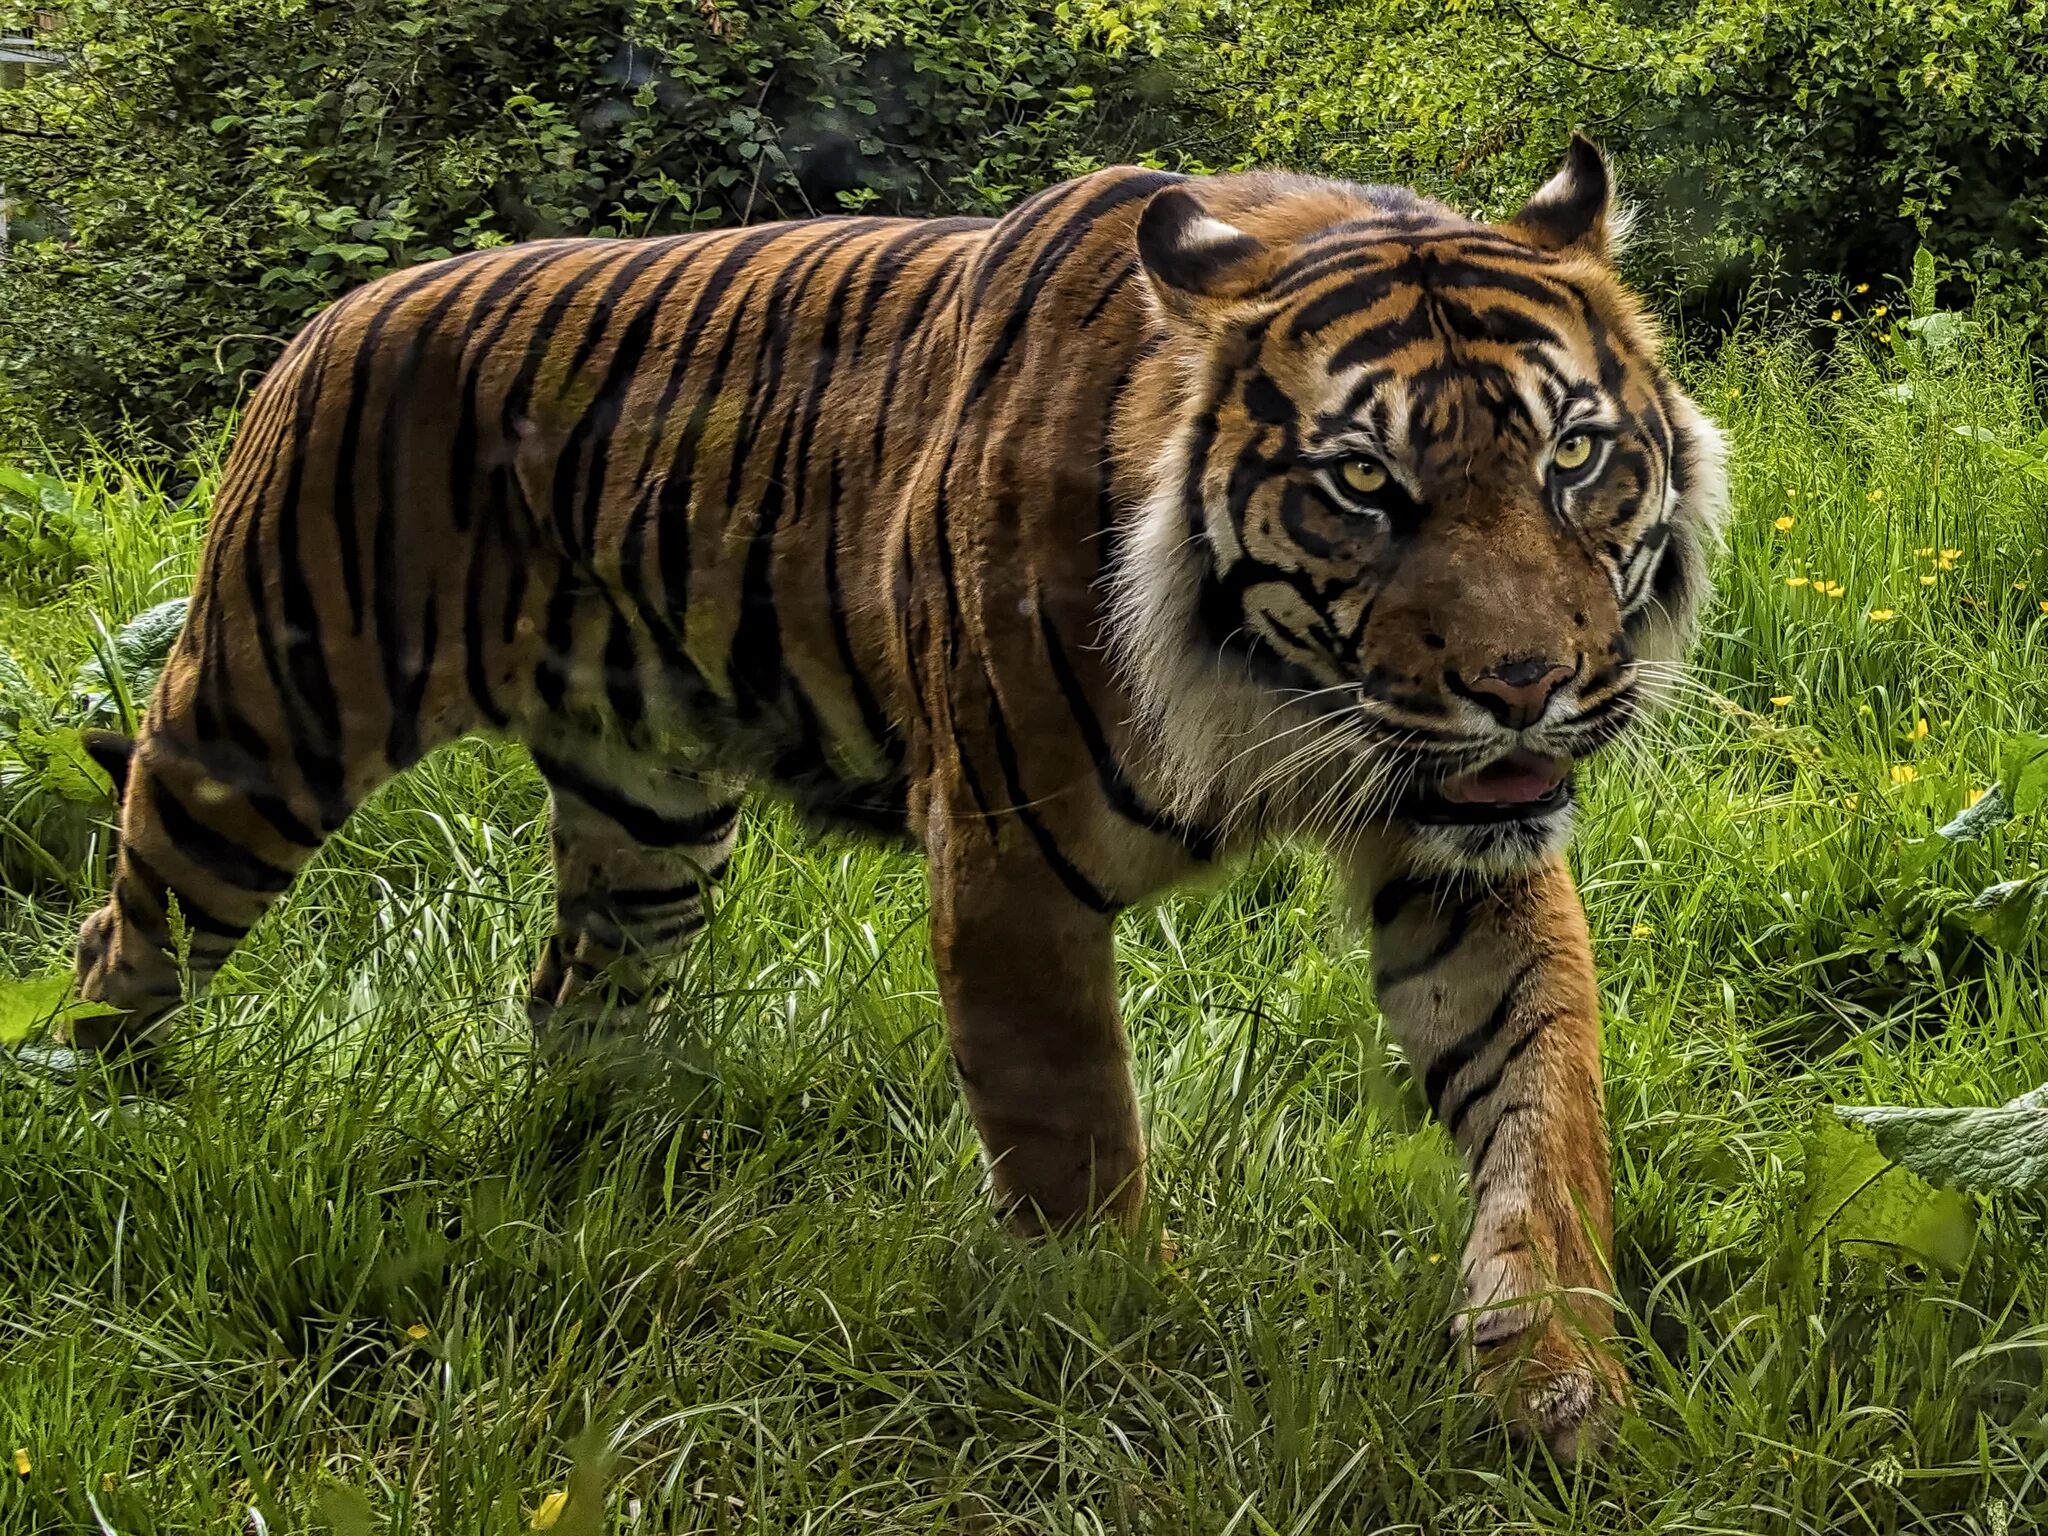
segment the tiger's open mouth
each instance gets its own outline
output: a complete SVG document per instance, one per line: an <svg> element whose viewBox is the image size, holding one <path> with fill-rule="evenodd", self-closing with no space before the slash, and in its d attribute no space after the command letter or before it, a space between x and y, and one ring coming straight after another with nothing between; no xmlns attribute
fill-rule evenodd
<svg viewBox="0 0 2048 1536"><path fill-rule="evenodd" d="M1572 759L1518 750L1482 767L1421 789L1412 796L1402 812L1408 820L1437 824L1469 824L1540 819L1564 808L1573 799Z"/></svg>

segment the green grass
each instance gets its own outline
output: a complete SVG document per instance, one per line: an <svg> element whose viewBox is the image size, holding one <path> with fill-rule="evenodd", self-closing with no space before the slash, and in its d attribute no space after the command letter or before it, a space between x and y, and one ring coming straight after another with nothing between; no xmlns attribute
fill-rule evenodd
<svg viewBox="0 0 2048 1536"><path fill-rule="evenodd" d="M1603 1462L1568 1472L1509 1447L1457 1375L1446 1335L1463 1214L1460 1174L1401 1073L1313 856L1277 851L1234 881L1124 919L1125 1000L1156 1151L1156 1205L1180 1249L1164 1269L1104 1239L1022 1250L985 1216L972 1137L948 1077L914 860L801 840L775 813L755 814L673 1037L623 1096L535 1072L516 997L544 927L547 887L538 783L516 750L475 742L444 753L360 813L184 1027L175 1095L137 1103L0 1069L0 1456L26 1448L32 1476L0 1475L0 1531L237 1532L255 1505L273 1530L517 1531L574 1470L603 1483L601 1530L760 1532L2005 1532L2048 1516L2048 1234L2039 1197L1977 1198L1975 1251L1955 1274L1815 1233L1801 1202L1803 1135L1828 1102L1993 1103L2048 1079L2041 952L1986 949L1952 915L1979 884L2032 869L2048 845L2026 822L1910 881L1900 852L1987 782L2003 734L2048 724L2048 489L1953 426L2019 443L2041 428L2025 358L1992 339L1898 398L1896 365L1747 335L1687 374L1733 437L1738 513L1695 689L1632 749L1598 766L1576 854L1602 968L1623 1293L1638 1400ZM185 587L204 490L181 505L100 465L80 472L78 559L15 563L0 633L34 695L12 709L30 759L94 633ZM5 963L23 975L57 968L104 851L94 817L21 762L0 770Z"/></svg>

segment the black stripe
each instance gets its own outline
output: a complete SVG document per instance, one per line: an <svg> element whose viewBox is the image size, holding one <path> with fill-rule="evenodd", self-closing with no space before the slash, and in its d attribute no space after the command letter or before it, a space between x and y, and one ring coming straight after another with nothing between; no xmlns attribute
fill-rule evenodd
<svg viewBox="0 0 2048 1536"><path fill-rule="evenodd" d="M1318 295L1296 311L1288 324L1286 334L1290 342L1297 343L1350 316L1367 311L1385 299L1406 281L1403 266L1378 267L1349 278L1345 282Z"/></svg>
<svg viewBox="0 0 2048 1536"><path fill-rule="evenodd" d="M721 392L747 310L744 294L733 307L710 374L698 394L671 463L665 472L649 482L628 524L624 544L636 553L624 566L631 589L644 614L652 614L637 553L650 517L655 523L662 594L658 624L650 617L657 635L675 637L673 661L679 658L692 569L691 514L697 454L710 413ZM687 335L680 345L670 390L679 389L687 371L694 338ZM673 399L667 391L656 416L655 440Z"/></svg>
<svg viewBox="0 0 2048 1536"><path fill-rule="evenodd" d="M416 387L419 370L443 320L489 270L464 262L427 314L412 325L408 343L386 381L386 397L376 450L376 504L372 511L372 594L373 637L390 712L385 758L394 769L408 766L420 757L419 711L434 657L438 628L430 571L412 569L430 587L422 605L404 600L410 594L401 590L398 553L399 517L407 516L407 532L416 539L422 531L422 506L401 507L400 463L406 435L417 415ZM405 629L407 610L421 612L417 661L407 666Z"/></svg>
<svg viewBox="0 0 2048 1536"><path fill-rule="evenodd" d="M535 685L542 702L550 711L559 712L567 696L567 670L574 644L574 621L577 597L570 571L557 571L555 584L550 592L545 620L543 652L535 668Z"/></svg>
<svg viewBox="0 0 2048 1536"><path fill-rule="evenodd" d="M1425 1097L1441 1118L1441 1102L1444 1093L1455 1076L1478 1057L1504 1026L1524 984L1540 961L1532 960L1525 963L1511 978L1494 1009L1481 1023L1437 1056L1427 1069L1424 1080Z"/></svg>
<svg viewBox="0 0 2048 1536"><path fill-rule="evenodd" d="M1196 858L1206 861L1214 856L1217 841L1212 831L1175 818L1147 804L1125 774L1047 611L1038 606L1039 624L1053 675L1091 759L1104 797L1119 815L1153 833L1174 839Z"/></svg>
<svg viewBox="0 0 2048 1536"><path fill-rule="evenodd" d="M1463 884L1463 876L1433 874L1429 875L1403 875L1390 880L1375 892L1371 905L1371 918L1375 925L1385 926L1393 922L1411 902L1428 896L1433 899L1433 912L1442 912L1444 903L1458 895Z"/></svg>
<svg viewBox="0 0 2048 1536"><path fill-rule="evenodd" d="M612 907L643 912L668 907L678 906L701 899L703 895L702 885L694 882L665 886L615 887L606 892L604 899ZM706 870L707 878L716 878L715 872Z"/></svg>
<svg viewBox="0 0 2048 1536"><path fill-rule="evenodd" d="M274 516L268 520L277 540L275 566L279 595L278 622L285 641L281 667L290 684L279 692L289 723L296 765L319 810L323 832L333 832L349 815L341 761L341 712L328 661L322 622L300 548L302 495L321 402L328 350L324 345L313 354L299 384L285 486ZM266 624L258 633L268 662L275 666L271 631ZM250 567L249 580L260 584L268 568Z"/></svg>
<svg viewBox="0 0 2048 1536"><path fill-rule="evenodd" d="M1376 985L1383 990L1402 985L1431 971L1450 957L1462 943L1468 932L1471 914L1469 906L1462 902L1438 913L1447 919L1445 926L1436 936L1427 954L1404 965L1376 966Z"/></svg>
<svg viewBox="0 0 2048 1536"><path fill-rule="evenodd" d="M645 713L645 704L638 671L638 657L630 627L624 615L615 608L612 612L602 663L604 685L613 716L629 731L641 723Z"/></svg>
<svg viewBox="0 0 2048 1536"><path fill-rule="evenodd" d="M175 892L159 872L131 848L123 848L124 869L139 884L157 911L154 917L138 917L127 902L123 881L116 881L115 893L123 914L157 948L168 951L170 938L168 926L168 896L176 893L182 918L189 930L226 940L231 945L245 937L250 930L249 926L222 919L181 892Z"/></svg>
<svg viewBox="0 0 2048 1536"><path fill-rule="evenodd" d="M152 779L151 807L167 838L186 861L242 891L264 895L276 895L287 889L293 874L249 851L233 838L198 820L161 777Z"/></svg>
<svg viewBox="0 0 2048 1536"><path fill-rule="evenodd" d="M1489 1164L1496 1140L1506 1122L1515 1115L1528 1112L1532 1106L1526 1102L1518 1101L1502 1107L1498 1112L1486 1136L1470 1160L1470 1169L1474 1206L1483 1203L1492 1183Z"/></svg>
<svg viewBox="0 0 2048 1536"><path fill-rule="evenodd" d="M457 391L459 401L449 457L449 506L456 531L468 532L474 515L473 497L478 474L478 388L485 360L495 356L497 343L516 315L531 283L537 281L545 268L562 254L547 242L509 262L477 296L465 319L471 333L465 341Z"/></svg>
<svg viewBox="0 0 2048 1536"><path fill-rule="evenodd" d="M557 457L552 492L554 526L562 547L580 557L590 551L609 473L612 441L626 398L639 376L658 319L674 289L694 268L690 259L679 259L653 285L652 292L641 300L614 348L597 392L576 420ZM675 254L670 241L653 254L616 275L598 304L602 313L655 261ZM566 390L596 342L588 335L561 387Z"/></svg>
<svg viewBox="0 0 2048 1536"><path fill-rule="evenodd" d="M936 265L911 302L907 312L898 318L895 338L890 347L872 430L872 455L878 469L883 460L895 393L900 379L905 352L913 338L929 338L943 327L925 324L926 313L936 305L942 314L970 265L963 253L955 253Z"/></svg>
<svg viewBox="0 0 2048 1536"><path fill-rule="evenodd" d="M1135 259L1126 257L1099 296L1078 322L1078 329L1087 330L1095 322L1135 276L1138 267Z"/></svg>
<svg viewBox="0 0 2048 1536"><path fill-rule="evenodd" d="M697 847L718 843L731 831L738 817L738 805L715 806L697 814L671 815L627 796L560 759L533 750L534 761L553 789L569 796L616 823L645 848Z"/></svg>
<svg viewBox="0 0 2048 1536"><path fill-rule="evenodd" d="M992 681L983 669L988 691L989 724L996 752L1010 800L1008 811L1022 824L1050 868L1069 892L1092 910L1105 915L1116 913L1123 906L1098 887L1069 860L1045 825L1031 809L1023 784L1018 755Z"/></svg>
<svg viewBox="0 0 2048 1536"><path fill-rule="evenodd" d="M1459 1096L1455 1104L1448 1106L1442 1118L1447 1130L1455 1142L1469 1112L1483 1103L1500 1085L1507 1071L1543 1031L1544 1019L1540 1016L1530 1022L1510 1045L1491 1072L1481 1081Z"/></svg>
<svg viewBox="0 0 2048 1536"><path fill-rule="evenodd" d="M785 503L782 473L795 421L794 412L786 414L763 497L757 509L742 573L738 618L727 652L727 681L741 719L757 717L764 705L781 691L783 685L782 640L772 581L773 543Z"/></svg>
<svg viewBox="0 0 2048 1536"><path fill-rule="evenodd" d="M502 729L510 723L510 716L498 703L485 666L486 641L483 603L486 580L493 570L520 563L524 557L503 548L505 519L495 513L483 521L471 538L464 592L463 641L466 680L470 696L490 726Z"/></svg>
<svg viewBox="0 0 2048 1536"><path fill-rule="evenodd" d="M991 384L1012 351L1048 282L1079 246L1087 234L1107 213L1184 179L1171 173L1147 172L1123 177L1085 202L1041 245L1019 287L996 341L983 356L970 383L962 409L963 419ZM977 309L1003 255L992 250L975 289Z"/></svg>
<svg viewBox="0 0 2048 1536"><path fill-rule="evenodd" d="M216 714L211 724L230 739L226 742L204 737L178 754L199 767L208 778L230 785L285 841L312 852L322 845L325 837L294 814L283 797L271 789L255 787L269 781L270 746L232 705L227 712Z"/></svg>
<svg viewBox="0 0 2048 1536"><path fill-rule="evenodd" d="M839 571L839 509L842 493L842 467L836 447L830 458L825 527L822 531L826 604L837 652L865 730L893 767L902 763L904 742L888 720L858 660L852 640Z"/></svg>
<svg viewBox="0 0 2048 1536"><path fill-rule="evenodd" d="M874 315L885 295L895 287L915 258L950 235L988 227L988 220L953 218L918 221L877 249L870 263L851 337L850 364L857 364L869 340L873 338ZM952 264L941 262L940 271Z"/></svg>

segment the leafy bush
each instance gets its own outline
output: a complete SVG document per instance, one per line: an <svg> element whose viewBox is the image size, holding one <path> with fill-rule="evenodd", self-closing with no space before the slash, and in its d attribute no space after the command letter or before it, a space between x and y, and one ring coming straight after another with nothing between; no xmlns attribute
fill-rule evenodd
<svg viewBox="0 0 2048 1536"><path fill-rule="evenodd" d="M2041 328L2048 311L2048 7L2039 0L1830 0L1790 7L1767 0L1462 0L1222 0L1182 8L1182 23L1204 39L1184 51L1207 75L1201 94L1233 156L1421 185L1465 204L1505 213L1554 167L1568 130L1585 126L1617 153L1631 191L1648 205L1641 269L1691 297L1760 277L1876 280L1903 273L1915 245L1925 240L1948 273L1989 299L1992 310Z"/></svg>
<svg viewBox="0 0 2048 1536"><path fill-rule="evenodd" d="M0 181L13 199L16 241L0 277L0 433L154 435L214 412L306 316L349 287L392 268L464 249L559 233L636 233L848 209L986 211L1147 136L1134 59L1055 27L1029 0L313 0L210 0L168 8L125 0L75 5L60 40L73 63L1 98Z"/></svg>

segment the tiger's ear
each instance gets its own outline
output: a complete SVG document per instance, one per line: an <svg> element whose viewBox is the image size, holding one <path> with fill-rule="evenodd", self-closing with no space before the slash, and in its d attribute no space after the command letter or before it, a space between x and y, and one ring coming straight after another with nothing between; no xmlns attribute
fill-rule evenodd
<svg viewBox="0 0 2048 1536"><path fill-rule="evenodd" d="M1270 266L1268 249L1259 239L1234 225L1209 214L1193 193L1176 185L1155 193L1145 207L1137 229L1138 255L1155 294L1167 312L1182 320L1196 320L1251 294Z"/></svg>
<svg viewBox="0 0 2048 1536"><path fill-rule="evenodd" d="M135 744L133 738L113 731L89 729L81 732L81 742L88 756L112 779L116 804L124 801Z"/></svg>
<svg viewBox="0 0 2048 1536"><path fill-rule="evenodd" d="M1585 135L1574 133L1563 167L1530 198L1510 224L1510 230L1538 250L1557 252L1576 251L1604 259L1609 255L1617 233L1610 170L1603 154Z"/></svg>

